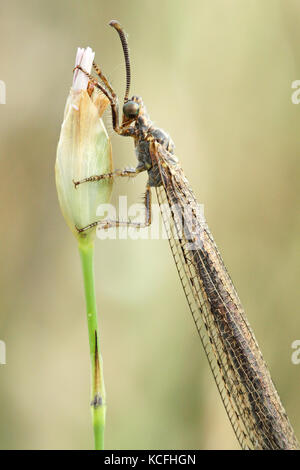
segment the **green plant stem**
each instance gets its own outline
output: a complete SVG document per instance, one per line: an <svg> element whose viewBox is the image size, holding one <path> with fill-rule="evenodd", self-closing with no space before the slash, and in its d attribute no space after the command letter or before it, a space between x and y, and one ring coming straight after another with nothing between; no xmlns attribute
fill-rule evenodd
<svg viewBox="0 0 300 470"><path fill-rule="evenodd" d="M95 450L104 450L104 440L105 418L106 407L105 402L105 389L104 384L102 360L100 352L100 347L95 290L94 277L94 242L83 240L79 242L79 249L83 273L84 284L86 303L87 319L90 350L91 372L91 410L95 444Z"/></svg>

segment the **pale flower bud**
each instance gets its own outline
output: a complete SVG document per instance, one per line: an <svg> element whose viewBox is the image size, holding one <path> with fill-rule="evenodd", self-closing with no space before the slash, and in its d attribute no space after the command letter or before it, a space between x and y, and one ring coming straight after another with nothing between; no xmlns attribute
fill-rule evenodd
<svg viewBox="0 0 300 470"><path fill-rule="evenodd" d="M100 92L95 89L88 88L89 78L78 69L74 71L73 85L67 99L61 131L57 149L57 153L55 169L57 190L60 206L67 223L78 239L94 237L95 228L91 229L86 232L78 233L76 228L82 228L99 219L96 215L97 207L102 203L108 203L112 188L112 179L96 182L87 182L79 185L75 188L73 181L79 181L89 176L105 174L112 171L111 146L108 135L101 118L102 114L109 103L108 99ZM84 49L78 49L75 65L79 65L89 73L91 69L95 53L89 48Z"/></svg>

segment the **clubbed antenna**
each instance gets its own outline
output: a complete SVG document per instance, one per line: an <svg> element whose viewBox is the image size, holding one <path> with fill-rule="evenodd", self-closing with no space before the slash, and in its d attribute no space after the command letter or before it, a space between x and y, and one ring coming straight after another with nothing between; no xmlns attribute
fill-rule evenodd
<svg viewBox="0 0 300 470"><path fill-rule="evenodd" d="M130 87L131 77L130 59L129 56L128 44L127 40L126 35L119 22L115 20L111 20L109 24L111 26L118 32L122 45L125 60L126 72L126 89L124 98L124 102L128 101Z"/></svg>

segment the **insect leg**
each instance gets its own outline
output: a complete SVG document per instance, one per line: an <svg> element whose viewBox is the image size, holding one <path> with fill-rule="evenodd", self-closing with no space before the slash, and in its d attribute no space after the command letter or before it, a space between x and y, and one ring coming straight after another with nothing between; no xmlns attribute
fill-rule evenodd
<svg viewBox="0 0 300 470"><path fill-rule="evenodd" d="M107 97L110 102L112 113L112 122L114 131L119 134L122 135L122 130L119 126L119 114L118 99L115 93L110 90L112 90L109 84L109 87L108 85L109 91L101 84L90 74L79 65L78 65L73 69L75 70L77 69L84 73L89 79L92 84L97 88ZM108 83L109 82L105 79L104 83ZM100 72L102 77L103 77L102 73Z"/></svg>
<svg viewBox="0 0 300 470"><path fill-rule="evenodd" d="M93 182L102 180L106 179L110 179L116 177L130 177L132 178L138 175L144 169L136 168L126 168L128 169L120 170L116 170L112 172L103 174L101 175L94 175L83 179L78 181L73 181L75 188L79 185L86 182Z"/></svg>
<svg viewBox="0 0 300 470"><path fill-rule="evenodd" d="M104 84L108 90L111 94L111 95L116 101L117 97L110 83L103 73L102 72L99 66L94 62L93 63L93 67L96 73Z"/></svg>
<svg viewBox="0 0 300 470"><path fill-rule="evenodd" d="M81 228L76 227L77 231L81 233L88 230L93 227L97 226L102 229L107 229L113 227L133 227L137 229L144 228L148 227L151 223L151 189L149 183L147 183L144 200L145 210L145 218L144 222L121 221L117 220L101 220L97 222L92 223L85 227Z"/></svg>

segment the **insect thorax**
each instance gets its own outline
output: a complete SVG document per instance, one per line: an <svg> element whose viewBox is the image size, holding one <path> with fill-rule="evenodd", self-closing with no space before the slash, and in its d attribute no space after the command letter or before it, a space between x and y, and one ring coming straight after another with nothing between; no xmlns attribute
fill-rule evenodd
<svg viewBox="0 0 300 470"><path fill-rule="evenodd" d="M168 134L163 130L154 127L148 116L141 115L137 120L136 125L137 136L136 134L136 153L138 161L138 168L139 168L148 172L150 186L158 187L162 185L161 176L159 170L158 165L153 162L149 151L150 142L154 140L160 144L170 153L173 154L174 148L174 143Z"/></svg>

